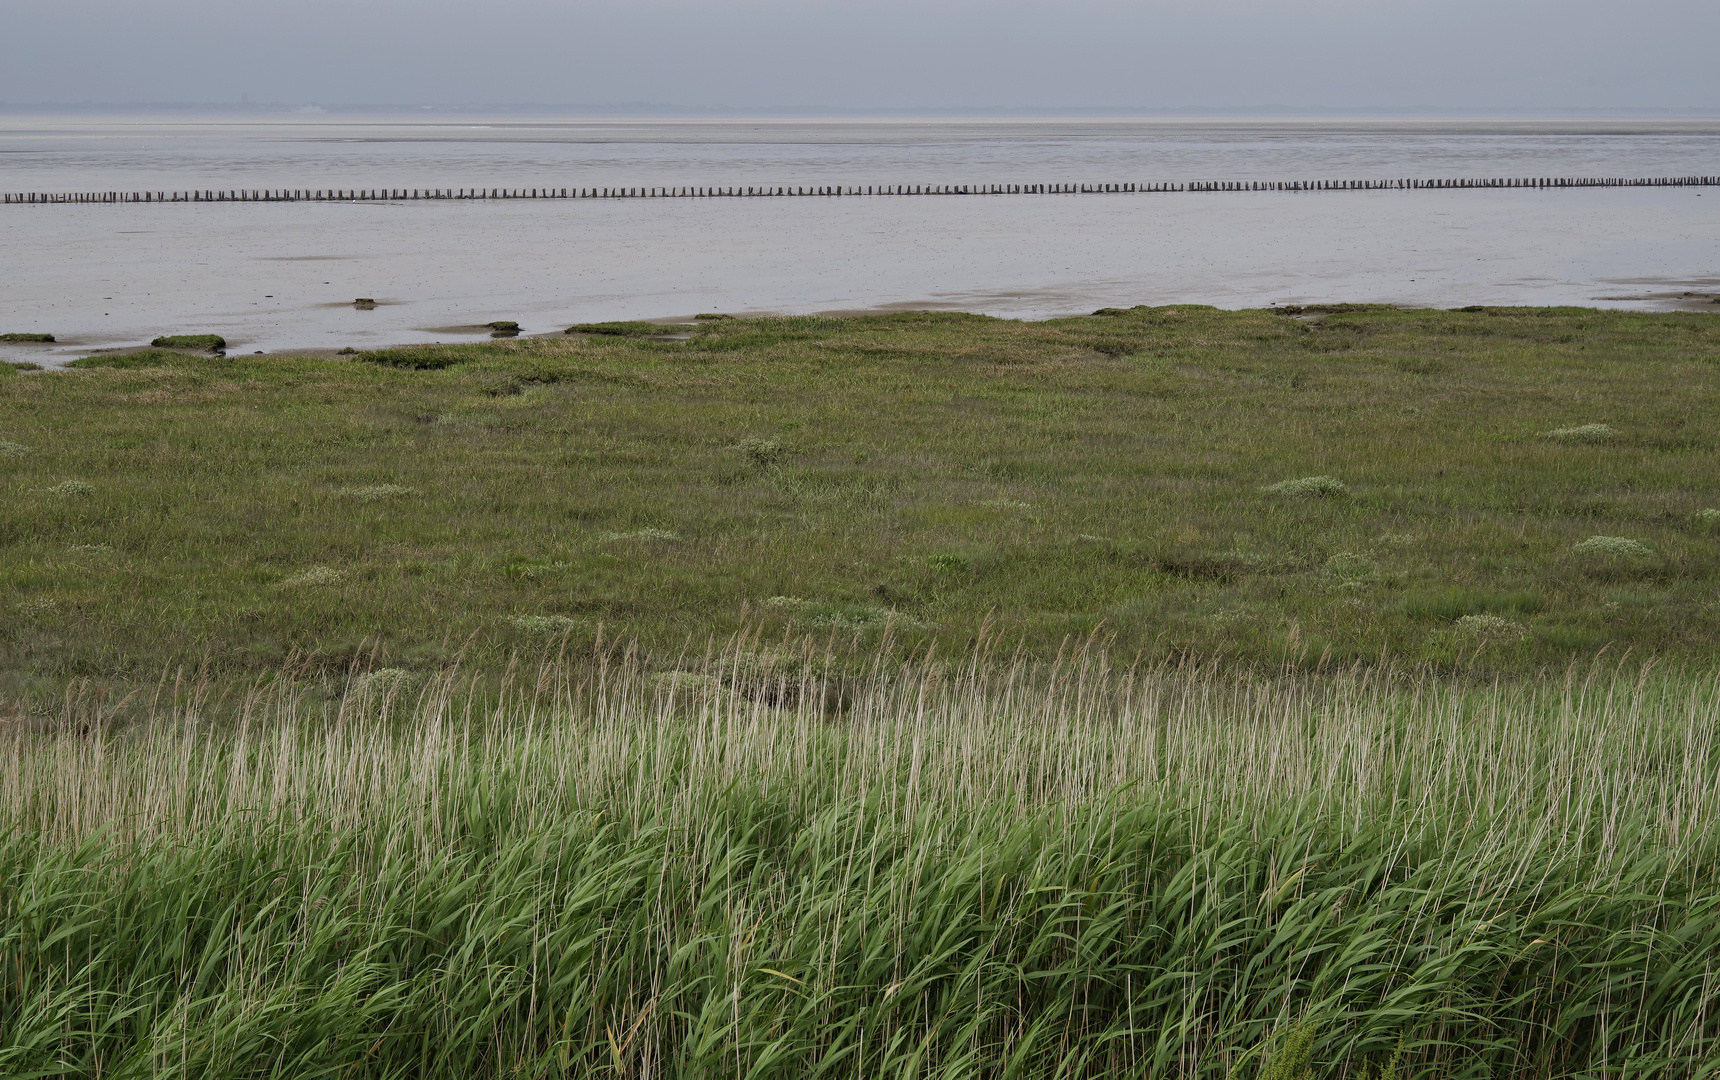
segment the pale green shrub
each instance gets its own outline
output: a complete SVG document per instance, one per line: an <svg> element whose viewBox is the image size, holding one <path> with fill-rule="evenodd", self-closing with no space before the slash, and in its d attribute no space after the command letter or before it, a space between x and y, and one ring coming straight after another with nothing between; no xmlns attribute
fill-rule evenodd
<svg viewBox="0 0 1720 1080"><path fill-rule="evenodd" d="M1607 441L1618 434L1617 430L1605 424L1592 423L1584 425L1557 429L1544 433L1546 437L1564 442L1577 443L1595 443Z"/></svg>
<svg viewBox="0 0 1720 1080"><path fill-rule="evenodd" d="M397 668L381 668L355 677L349 684L349 692L377 695L405 689L415 683L418 677L414 672Z"/></svg>
<svg viewBox="0 0 1720 1080"><path fill-rule="evenodd" d="M1696 523L1706 528L1720 528L1720 509L1706 508L1697 512L1695 516Z"/></svg>
<svg viewBox="0 0 1720 1080"><path fill-rule="evenodd" d="M312 588L331 587L342 583L346 577L344 572L328 566L315 565L279 583L284 587L297 587Z"/></svg>
<svg viewBox="0 0 1720 1080"><path fill-rule="evenodd" d="M806 616L802 621L808 628L816 630L853 632L880 629L889 621L890 613L881 608L856 611L829 611L815 612Z"/></svg>
<svg viewBox="0 0 1720 1080"><path fill-rule="evenodd" d="M722 686L721 681L716 677L701 673L676 670L658 673L651 677L650 682L653 687L660 692L680 696L703 696L719 692Z"/></svg>
<svg viewBox="0 0 1720 1080"><path fill-rule="evenodd" d="M68 480L45 489L46 493L65 499L81 499L90 497L94 494L95 488L86 482L75 480Z"/></svg>
<svg viewBox="0 0 1720 1080"><path fill-rule="evenodd" d="M1304 498L1322 498L1346 495L1350 489L1340 480L1329 475L1319 475L1284 481L1261 488L1266 493L1285 497Z"/></svg>
<svg viewBox="0 0 1720 1080"><path fill-rule="evenodd" d="M32 452L31 448L23 445L7 441L0 441L0 457L16 458L25 456Z"/></svg>
<svg viewBox="0 0 1720 1080"><path fill-rule="evenodd" d="M404 497L419 494L418 489L394 484L377 484L373 485L340 488L335 493L336 497L365 503Z"/></svg>
<svg viewBox="0 0 1720 1080"><path fill-rule="evenodd" d="M1579 554L1612 558L1643 559L1654 558L1655 552L1651 548L1637 541L1621 537L1594 535L1580 542L1573 547L1573 551Z"/></svg>
<svg viewBox="0 0 1720 1080"><path fill-rule="evenodd" d="M506 622L515 629L527 633L545 635L563 635L579 629L583 625L580 619L564 615L518 615L510 617Z"/></svg>
<svg viewBox="0 0 1720 1080"><path fill-rule="evenodd" d="M780 440L752 437L741 439L734 449L756 467L765 468L777 464L787 451Z"/></svg>
<svg viewBox="0 0 1720 1080"><path fill-rule="evenodd" d="M1517 622L1493 614L1473 614L1460 617L1453 624L1456 631L1467 636L1492 640L1519 640L1527 635L1527 628Z"/></svg>
<svg viewBox="0 0 1720 1080"><path fill-rule="evenodd" d="M1325 571L1335 576L1346 578L1355 578L1369 576L1377 570L1377 565L1366 556L1348 552L1339 552L1329 557L1325 563Z"/></svg>
<svg viewBox="0 0 1720 1080"><path fill-rule="evenodd" d="M648 527L628 532L610 532L602 534L600 538L602 542L611 542L627 540L637 540L667 542L675 542L681 539L677 533L659 528Z"/></svg>

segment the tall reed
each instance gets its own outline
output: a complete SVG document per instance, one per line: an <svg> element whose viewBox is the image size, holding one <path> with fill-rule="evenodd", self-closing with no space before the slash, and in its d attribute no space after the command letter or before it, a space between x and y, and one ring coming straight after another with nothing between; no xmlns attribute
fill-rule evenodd
<svg viewBox="0 0 1720 1080"><path fill-rule="evenodd" d="M1712 675L1583 673L1477 686L1400 672L1278 676L1164 667L1116 669L1096 650L1058 663L879 664L836 680L819 656L771 654L742 643L666 674L632 658L544 667L494 690L453 671L422 682L389 671L357 677L326 707L288 678L257 688L219 720L199 696L164 693L142 723L12 729L0 749L0 1074L122 1076L1255 1076L1289 1032L1317 1032L1311 1058L1320 1074L1357 1075L1397 1053L1400 1075L1441 1077L1706 1076L1720 1074L1720 1021L1709 1008L1720 972L1720 684Z"/></svg>

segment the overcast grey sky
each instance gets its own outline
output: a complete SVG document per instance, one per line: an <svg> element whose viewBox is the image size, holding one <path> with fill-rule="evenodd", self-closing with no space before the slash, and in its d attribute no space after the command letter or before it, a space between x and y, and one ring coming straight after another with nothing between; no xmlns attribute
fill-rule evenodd
<svg viewBox="0 0 1720 1080"><path fill-rule="evenodd" d="M699 107L1240 107L1266 105L1354 108L1720 108L1720 5L1710 0L1144 0L1066 0L1060 3L971 0L684 0L636 4L533 0L0 0L0 103L126 102L449 103L663 103Z"/></svg>

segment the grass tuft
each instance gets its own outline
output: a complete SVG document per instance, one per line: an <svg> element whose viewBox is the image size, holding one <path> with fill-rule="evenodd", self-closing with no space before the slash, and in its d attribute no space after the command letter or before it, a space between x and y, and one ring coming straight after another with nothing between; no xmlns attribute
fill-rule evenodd
<svg viewBox="0 0 1720 1080"><path fill-rule="evenodd" d="M1617 430L1605 424L1592 423L1584 425L1554 429L1546 433L1546 437L1562 442L1579 443L1598 443L1610 440L1618 434Z"/></svg>
<svg viewBox="0 0 1720 1080"><path fill-rule="evenodd" d="M778 464L788 451L780 441L773 438L764 438L750 437L741 440L734 448L754 466L760 468L767 468Z"/></svg>
<svg viewBox="0 0 1720 1080"><path fill-rule="evenodd" d="M1491 614L1498 615L1532 615L1544 610L1545 600L1534 592L1444 589L1433 592L1413 595L1404 600L1404 614L1413 619L1434 619L1453 622L1467 616Z"/></svg>
<svg viewBox="0 0 1720 1080"><path fill-rule="evenodd" d="M222 336L210 334L200 335L164 335L151 340L151 346L159 348L204 350L209 351L225 350L228 345Z"/></svg>
<svg viewBox="0 0 1720 1080"><path fill-rule="evenodd" d="M972 568L971 562L967 557L956 553L942 552L931 555L927 561L932 568L950 573L965 574L971 572Z"/></svg>
<svg viewBox="0 0 1720 1080"><path fill-rule="evenodd" d="M1633 539L1613 536L1593 535L1573 546L1572 550L1581 555L1618 559L1643 560L1652 558L1656 555L1653 549Z"/></svg>
<svg viewBox="0 0 1720 1080"><path fill-rule="evenodd" d="M361 352L357 354L361 361L383 366L415 370L439 370L468 362L471 358L464 353L436 346L405 346L401 347Z"/></svg>
<svg viewBox="0 0 1720 1080"><path fill-rule="evenodd" d="M507 623L516 630L529 634L559 636L569 634L582 629L585 625L581 619L563 615L516 615L508 618Z"/></svg>
<svg viewBox="0 0 1720 1080"><path fill-rule="evenodd" d="M1329 557L1324 564L1324 568L1328 574L1342 578L1362 578L1378 572L1378 564L1366 556L1348 552L1339 552Z"/></svg>
<svg viewBox="0 0 1720 1080"><path fill-rule="evenodd" d="M680 535L674 531L653 527L645 527L628 531L607 532L600 535L600 541L605 543L621 541L677 542L681 540Z"/></svg>
<svg viewBox="0 0 1720 1080"><path fill-rule="evenodd" d="M0 725L0 1066L7 1075L132 1075L299 1077L691 1076L779 1080L816 1075L1223 1080L1364 1074L1393 1054L1405 1075L1551 1077L1705 1075L1720 1052L1711 988L1720 923L1720 688L1712 674L1642 675L1590 666L1544 680L1463 682L1403 672L1226 675L1206 665L1117 663L1089 643L1045 664L976 654L910 664L807 642L762 652L749 637L655 670L628 650L521 671L505 685L462 670L360 669L329 684L285 672L225 702L182 680L131 703L74 694Z"/></svg>
<svg viewBox="0 0 1720 1080"><path fill-rule="evenodd" d="M1340 480L1327 474L1283 481L1261 488L1265 493L1292 498L1323 498L1347 495L1350 489Z"/></svg>
<svg viewBox="0 0 1720 1080"><path fill-rule="evenodd" d="M380 668L354 677L349 684L349 692L353 694L367 694L371 695L395 693L415 685L421 680L418 673L399 668Z"/></svg>
<svg viewBox="0 0 1720 1080"><path fill-rule="evenodd" d="M97 354L70 361L64 366L75 369L99 369L132 370L181 366L190 359L180 352L157 349L146 349L128 353L112 354Z"/></svg>
<svg viewBox="0 0 1720 1080"><path fill-rule="evenodd" d="M1460 616L1454 621L1454 629L1461 634L1473 637L1491 640L1519 640L1527 635L1527 628L1521 624L1496 615L1486 614Z"/></svg>
<svg viewBox="0 0 1720 1080"><path fill-rule="evenodd" d="M315 565L297 574L284 579L279 584L285 588L323 588L336 586L346 582L347 576L343 571L323 565Z"/></svg>
<svg viewBox="0 0 1720 1080"><path fill-rule="evenodd" d="M383 501L419 495L420 491L413 487L385 483L379 484L338 488L335 493L335 497L364 503Z"/></svg>
<svg viewBox="0 0 1720 1080"><path fill-rule="evenodd" d="M619 321L577 324L569 327L563 333L570 334L583 334L599 336L642 337L651 337L660 336L672 332L669 328L655 323L632 321Z"/></svg>

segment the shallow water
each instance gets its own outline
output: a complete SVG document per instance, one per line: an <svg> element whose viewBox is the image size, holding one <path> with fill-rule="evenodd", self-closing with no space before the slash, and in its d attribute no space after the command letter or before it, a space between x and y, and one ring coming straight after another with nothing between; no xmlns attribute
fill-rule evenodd
<svg viewBox="0 0 1720 1080"><path fill-rule="evenodd" d="M99 348L141 344L159 333L215 332L243 352L479 339L471 325L516 318L528 333L556 331L574 321L687 316L700 311L814 311L936 306L1031 319L1136 303L1199 302L1231 307L1341 300L1430 305L1541 303L1720 310L1720 189L1493 190L651 201L6 206L0 212L0 332L55 332L54 348L3 346L5 358L52 362ZM536 117L384 118L323 117L131 119L0 115L0 190L34 191L276 187L642 186L687 184L968 183L1720 173L1720 122L1240 121L558 121ZM354 310L356 295L383 301L374 311Z"/></svg>

